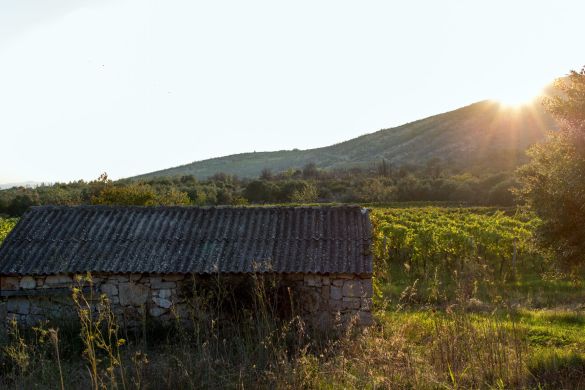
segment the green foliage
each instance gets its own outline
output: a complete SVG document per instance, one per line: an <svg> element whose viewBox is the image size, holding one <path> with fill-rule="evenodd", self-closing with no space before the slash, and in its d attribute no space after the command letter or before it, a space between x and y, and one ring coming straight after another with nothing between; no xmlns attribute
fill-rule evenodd
<svg viewBox="0 0 585 390"><path fill-rule="evenodd" d="M264 180L254 180L247 185L244 190L244 194L245 198L252 202L258 203L267 202L275 202L277 198L278 194L278 186L270 181Z"/></svg>
<svg viewBox="0 0 585 390"><path fill-rule="evenodd" d="M92 204L111 205L130 205L151 206L156 204L156 195L150 186L139 184L133 184L126 186L109 186L105 188L97 195L92 198Z"/></svg>
<svg viewBox="0 0 585 390"><path fill-rule="evenodd" d="M18 219L16 218L1 218L0 216L0 245L14 227L18 221Z"/></svg>
<svg viewBox="0 0 585 390"><path fill-rule="evenodd" d="M120 186L108 185L97 195L92 198L92 204L100 205L134 205L143 206L166 205L187 205L191 203L187 194L172 187L161 193L157 193L149 184L133 183L125 186Z"/></svg>
<svg viewBox="0 0 585 390"><path fill-rule="evenodd" d="M15 216L21 215L32 206L40 205L40 197L38 193L26 190L21 191L17 191L9 202L2 202L4 203L8 203L3 211L10 215Z"/></svg>
<svg viewBox="0 0 585 390"><path fill-rule="evenodd" d="M556 81L561 94L546 100L545 105L562 125L558 133L550 134L546 142L534 146L529 150L530 162L518 170L518 175L521 186L517 193L535 212L543 221L539 234L540 242L555 251L560 258L571 264L584 263L585 243L585 152L585 68L580 73L572 72L567 78Z"/></svg>
<svg viewBox="0 0 585 390"><path fill-rule="evenodd" d="M549 389L556 389L583 388L585 385L585 356L575 351L557 350L543 350L532 355L528 363L528 368L533 376L541 383L545 383Z"/></svg>
<svg viewBox="0 0 585 390"><path fill-rule="evenodd" d="M364 180L362 185L356 188L356 193L362 201L369 202L390 202L397 199L397 188L392 181L383 177L381 178L373 178Z"/></svg>
<svg viewBox="0 0 585 390"><path fill-rule="evenodd" d="M544 105L551 114L562 121L566 124L571 125L581 126L585 120L585 67L579 72L572 70L567 77L556 80L555 87L558 93L544 100Z"/></svg>
<svg viewBox="0 0 585 390"><path fill-rule="evenodd" d="M289 170L277 173L267 171L258 179L250 181L225 174L217 174L206 180L201 181L192 176L168 177L153 178L146 181L121 180L113 182L104 174L99 179L88 182L81 181L39 186L35 188L13 188L0 191L0 213L19 217L31 206L46 205L116 204L123 205L238 205L250 203L309 203L313 202L344 203L385 203L397 201L445 201L506 206L514 203L509 189L516 184L508 173L487 174L480 177L472 174L435 170L436 166L393 168L382 159L380 165L371 169L360 169L325 171L309 166L302 170Z"/></svg>
<svg viewBox="0 0 585 390"><path fill-rule="evenodd" d="M528 215L519 214L514 216L508 216L504 212L486 208L482 209L447 208L426 207L396 209L388 208L374 209L371 217L375 227L375 238L374 249L378 262L376 271L382 278L391 279L391 270L397 270L407 276L411 282L418 281L432 293L427 295L434 300L448 300L448 287L438 292L438 284L452 283L465 298L475 297L483 283L503 282L515 278L520 264L535 266L545 261L532 244L533 232L540 220Z"/></svg>
<svg viewBox="0 0 585 390"><path fill-rule="evenodd" d="M296 203L307 203L316 202L318 195L318 191L316 187L313 183L309 182L301 182L298 188L294 189L290 195L290 201Z"/></svg>

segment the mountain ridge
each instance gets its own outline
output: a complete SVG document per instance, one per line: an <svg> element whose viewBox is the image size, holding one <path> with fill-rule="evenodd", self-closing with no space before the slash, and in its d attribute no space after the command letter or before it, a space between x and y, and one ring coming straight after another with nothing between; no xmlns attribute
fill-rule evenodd
<svg viewBox="0 0 585 390"><path fill-rule="evenodd" d="M525 150L531 145L543 139L547 130L557 128L554 120L536 103L516 108L506 107L494 101L484 100L450 111L413 121L393 128L383 129L331 145L317 148L243 153L207 159L131 177L130 179L148 179L156 177L190 175L203 179L220 172L246 178L257 177L266 168L276 172L299 168L312 162L321 169L345 169L370 166L383 160L395 165L421 165L431 160L440 161L455 168L498 171L513 169L525 160Z"/></svg>

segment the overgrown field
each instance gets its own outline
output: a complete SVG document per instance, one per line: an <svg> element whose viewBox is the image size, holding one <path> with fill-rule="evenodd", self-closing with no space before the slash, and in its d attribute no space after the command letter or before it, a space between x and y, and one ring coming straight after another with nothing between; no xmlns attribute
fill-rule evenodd
<svg viewBox="0 0 585 390"><path fill-rule="evenodd" d="M315 334L296 319L276 320L269 290L260 279L256 285L254 310L236 310L233 322L221 321L221 304L216 300L208 301L214 315L208 318L192 318L189 328L178 323L166 329L147 322L139 332L130 333L118 328L105 304L97 321L88 321L85 300L77 294L80 324L45 324L36 329L20 330L14 327L0 336L0 388L171 388L412 388L421 389L496 388L585 389L585 289L582 270L558 269L553 258L533 245L533 235L539 221L529 214L518 210L498 210L490 208L422 207L392 207L373 207L372 218L375 227L376 325L364 330L349 328L330 335ZM217 282L225 305L232 301L229 290Z"/></svg>
<svg viewBox="0 0 585 390"><path fill-rule="evenodd" d="M429 379L416 383L414 387L510 388L585 388L585 282L582 269L559 269L551 256L535 246L534 235L539 222L533 215L521 210L501 210L490 208L387 207L374 209L376 270L380 303L379 321L407 327L407 344L419 352L413 354L439 363L439 371ZM438 330L447 331L442 336Z"/></svg>

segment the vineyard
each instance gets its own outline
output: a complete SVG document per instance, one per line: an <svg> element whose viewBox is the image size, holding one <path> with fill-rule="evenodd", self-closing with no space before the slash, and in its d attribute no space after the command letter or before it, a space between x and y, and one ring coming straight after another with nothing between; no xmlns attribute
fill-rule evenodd
<svg viewBox="0 0 585 390"><path fill-rule="evenodd" d="M533 236L539 220L531 215L520 212L509 213L491 208L465 208L411 207L407 208L374 208L372 215L372 221L375 227L375 244L376 268L379 278L383 280L388 288L404 287L408 283L416 283L425 299L432 303L449 300L456 292L470 298L497 288L502 283L513 281L519 277L535 272L545 264L545 257L534 245Z"/></svg>

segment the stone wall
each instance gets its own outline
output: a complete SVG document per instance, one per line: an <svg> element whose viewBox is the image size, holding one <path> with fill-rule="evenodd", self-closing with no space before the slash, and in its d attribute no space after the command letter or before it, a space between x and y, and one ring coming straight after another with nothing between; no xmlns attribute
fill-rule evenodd
<svg viewBox="0 0 585 390"><path fill-rule="evenodd" d="M194 315L202 315L197 304L197 297L191 293L195 286L211 278L193 275L175 274L93 274L91 284L78 276L64 275L7 277L0 275L0 319L16 319L20 322L32 324L45 319L62 319L75 315L76 310L72 297L72 287L78 287L90 302L96 303L103 293L109 298L112 309L125 326L136 326L146 317L155 318L161 321L167 321L177 318L186 319ZM321 275L303 274L286 274L282 275L268 275L277 281L278 286L290 292L293 307L291 309L294 314L299 314L312 325L322 328L330 327L338 323L346 323L353 318L359 325L369 325L372 321L371 308L373 295L371 276L367 275L363 276L344 274ZM251 279L251 275L225 275L226 283ZM225 277L215 275L218 280Z"/></svg>
<svg viewBox="0 0 585 390"><path fill-rule="evenodd" d="M313 325L322 328L326 328L340 322L345 323L354 318L361 325L370 325L372 321L372 303L373 289L371 276L362 276L345 274L323 275L301 274L295 274L284 277L283 284L290 286L301 316Z"/></svg>

